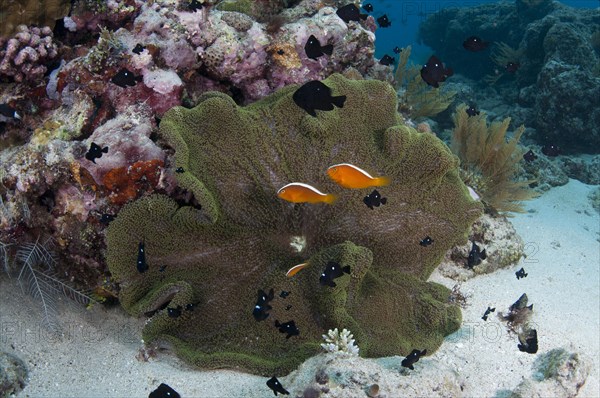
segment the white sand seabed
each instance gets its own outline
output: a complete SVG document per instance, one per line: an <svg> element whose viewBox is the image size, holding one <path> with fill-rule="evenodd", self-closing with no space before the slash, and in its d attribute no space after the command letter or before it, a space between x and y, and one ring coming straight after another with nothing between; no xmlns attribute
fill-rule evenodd
<svg viewBox="0 0 600 398"><path fill-rule="evenodd" d="M534 306L533 322L538 332L540 354L561 346L583 354L594 366L578 397L600 397L599 359L600 355L600 217L590 206L586 195L594 188L572 180L565 186L553 189L539 198L526 203L527 213L516 215L511 221L527 245L527 257L517 266L474 278L461 284L461 291L469 296L469 306L463 310L463 325L458 332L450 336L437 352L419 361L414 372L407 376L395 370L384 369L383 363L391 360L353 360L351 371L361 372L361 365L372 373L373 366L380 368L385 380L380 381L382 396L391 397L406 396L400 386L416 382L420 365L425 370L434 365L460 377L464 397L488 397L501 396L532 375L532 364L537 356L517 351L517 337L508 333L505 326L492 314L486 323L480 319L487 306L496 307L496 312L505 310L525 292ZM139 362L135 357L141 347L140 336L143 320L129 318L120 308L108 310L97 307L89 311L66 308L61 314L61 321L67 334L58 340L40 331L38 303L23 297L12 281L2 278L0 282L0 349L16 354L26 362L30 370L30 381L18 397L145 397L162 382L167 383L185 397L267 397L274 395L265 385L266 379L232 371L200 371L188 368L173 356L163 354L148 362ZM294 374L279 378L292 396L301 396L303 385L299 384L300 375ZM451 287L456 283L435 273L430 279ZM522 266L529 275L517 281L514 272ZM442 391L422 391L423 396L441 396Z"/></svg>

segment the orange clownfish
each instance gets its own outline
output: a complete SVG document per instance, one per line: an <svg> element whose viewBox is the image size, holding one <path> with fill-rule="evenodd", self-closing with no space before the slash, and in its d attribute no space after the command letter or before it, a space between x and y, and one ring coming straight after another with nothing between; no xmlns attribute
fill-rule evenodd
<svg viewBox="0 0 600 398"><path fill-rule="evenodd" d="M301 183L290 183L279 189L277 193L278 197L292 203L324 203L331 204L336 200L336 196L332 194L326 194L307 184Z"/></svg>
<svg viewBox="0 0 600 398"><path fill-rule="evenodd" d="M346 163L332 165L326 170L330 178L343 187L356 189L389 185L390 181L388 177L372 177L370 174L356 166Z"/></svg>
<svg viewBox="0 0 600 398"><path fill-rule="evenodd" d="M307 267L309 264L310 263L306 262L297 265L289 269L286 274L287 277L291 277L293 276L301 270Z"/></svg>

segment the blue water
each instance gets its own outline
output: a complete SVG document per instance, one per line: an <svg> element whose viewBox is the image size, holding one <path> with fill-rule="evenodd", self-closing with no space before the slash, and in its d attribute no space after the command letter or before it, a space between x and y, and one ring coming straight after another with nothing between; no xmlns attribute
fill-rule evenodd
<svg viewBox="0 0 600 398"><path fill-rule="evenodd" d="M394 55L393 50L394 46L404 47L412 45L411 60L416 63L424 63L433 52L429 47L418 44L417 33L420 23L430 15L445 8L464 7L471 7L487 3L498 3L498 0L466 0L462 1L452 0L441 0L437 1L431 0L364 0L362 4L371 3L375 9L372 15L376 18L386 13L392 24L389 28L378 28L376 32L376 57L381 58L385 54ZM578 8L599 8L600 0L562 0L561 3ZM505 0L513 3L515 0Z"/></svg>

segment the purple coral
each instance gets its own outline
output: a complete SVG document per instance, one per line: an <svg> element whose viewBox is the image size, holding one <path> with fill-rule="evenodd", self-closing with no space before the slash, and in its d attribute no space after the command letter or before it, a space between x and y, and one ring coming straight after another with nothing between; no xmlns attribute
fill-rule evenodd
<svg viewBox="0 0 600 398"><path fill-rule="evenodd" d="M98 185L103 184L103 178L110 170L128 166L138 161L159 160L164 161L164 152L151 141L149 137L153 129L151 111L147 105L140 104L127 109L122 113L97 128L85 143L88 149L92 142L109 148L108 153L103 154L102 158L97 160L95 164L83 158L80 161L82 167L86 168Z"/></svg>
<svg viewBox="0 0 600 398"><path fill-rule="evenodd" d="M34 84L42 80L47 70L47 66L57 55L57 47L53 40L53 35L52 30L48 27L29 27L21 25L17 28L17 32L12 38L8 39L0 37L0 76L7 76L12 78L17 82L26 82Z"/></svg>
<svg viewBox="0 0 600 398"><path fill-rule="evenodd" d="M302 18L285 23L277 32L269 33L266 25L254 21L248 16L241 17L239 13L214 10L208 15L208 21L204 21L200 12L176 12L180 24L186 29L188 42L195 47L196 53L200 55L206 73L210 78L221 81L228 81L241 90L248 101L257 100L288 84L303 83L309 80L322 79L335 72L341 72L350 64L364 74L373 65L374 37L371 17L362 24L353 22L347 24L339 18L332 7L323 7L311 17ZM323 43L334 44L334 54L315 60L309 59L304 52L304 45L312 33Z"/></svg>

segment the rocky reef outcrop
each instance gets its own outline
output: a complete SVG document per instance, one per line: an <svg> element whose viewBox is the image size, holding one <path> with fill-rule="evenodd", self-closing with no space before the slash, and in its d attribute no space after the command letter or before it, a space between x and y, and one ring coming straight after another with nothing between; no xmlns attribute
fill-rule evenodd
<svg viewBox="0 0 600 398"><path fill-rule="evenodd" d="M487 74L508 103L531 109L531 127L536 128L536 139L541 144L556 144L566 153L598 153L600 146L600 110L596 104L600 95L600 12L596 9L575 9L555 1L531 1L503 2L466 8L455 8L445 9L429 17L420 28L420 39L429 46L458 73L486 84L483 80ZM506 61L505 57L494 56L495 47L501 41L509 47L509 52L519 66L513 73L506 71L506 65L497 65L493 59ZM461 43L472 34L492 43L491 49L474 53L465 51Z"/></svg>

